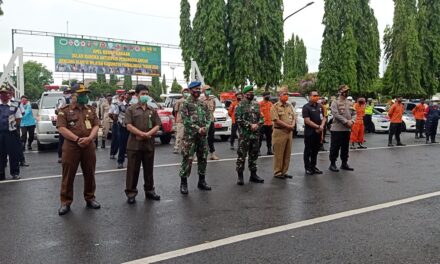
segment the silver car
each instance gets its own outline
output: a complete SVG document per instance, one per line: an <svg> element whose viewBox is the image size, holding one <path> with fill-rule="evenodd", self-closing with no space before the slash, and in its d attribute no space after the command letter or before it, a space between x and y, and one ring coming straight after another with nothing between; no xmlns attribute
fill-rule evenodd
<svg viewBox="0 0 440 264"><path fill-rule="evenodd" d="M65 104L65 99L62 92L58 91L48 91L43 93L39 102L39 108L37 118L36 132L37 140L37 144L38 150L44 150L45 146L49 144L58 143L59 134L56 127L57 116L55 112L57 105L61 104Z"/></svg>

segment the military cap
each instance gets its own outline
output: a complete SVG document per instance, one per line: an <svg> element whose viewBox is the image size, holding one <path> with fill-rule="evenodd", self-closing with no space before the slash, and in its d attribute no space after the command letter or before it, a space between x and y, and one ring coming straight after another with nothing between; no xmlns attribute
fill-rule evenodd
<svg viewBox="0 0 440 264"><path fill-rule="evenodd" d="M90 93L90 92L86 86L84 84L80 83L76 84L71 88L73 89L75 93Z"/></svg>
<svg viewBox="0 0 440 264"><path fill-rule="evenodd" d="M249 86L245 86L242 91L243 94L246 94L248 92L253 91L253 85L247 85Z"/></svg>
<svg viewBox="0 0 440 264"><path fill-rule="evenodd" d="M183 94L184 91L188 91L190 89L186 87L187 88L182 87L181 91Z"/></svg>
<svg viewBox="0 0 440 264"><path fill-rule="evenodd" d="M123 89L118 89L117 91L116 89L116 94L124 94L125 92L125 90Z"/></svg>
<svg viewBox="0 0 440 264"><path fill-rule="evenodd" d="M202 86L201 85L201 82L197 81L195 81L191 82L188 86L188 89L192 89L198 87Z"/></svg>
<svg viewBox="0 0 440 264"><path fill-rule="evenodd" d="M341 85L338 90L338 92L342 93L350 90L350 88L346 85Z"/></svg>
<svg viewBox="0 0 440 264"><path fill-rule="evenodd" d="M2 84L0 87L0 93L9 93L10 91L7 85L8 84Z"/></svg>
<svg viewBox="0 0 440 264"><path fill-rule="evenodd" d="M284 92L288 93L289 91L287 86L283 86L279 88L278 91L280 93L284 93Z"/></svg>

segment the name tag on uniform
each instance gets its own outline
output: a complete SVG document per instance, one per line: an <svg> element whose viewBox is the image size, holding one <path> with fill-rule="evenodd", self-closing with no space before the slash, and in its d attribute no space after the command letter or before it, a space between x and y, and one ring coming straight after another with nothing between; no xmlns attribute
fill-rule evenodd
<svg viewBox="0 0 440 264"><path fill-rule="evenodd" d="M86 129L92 129L92 128L91 124L89 120L85 120L85 123Z"/></svg>

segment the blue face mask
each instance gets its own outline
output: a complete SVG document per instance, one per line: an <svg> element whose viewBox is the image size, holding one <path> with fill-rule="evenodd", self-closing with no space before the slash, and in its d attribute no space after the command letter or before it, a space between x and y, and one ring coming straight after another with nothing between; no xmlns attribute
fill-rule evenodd
<svg viewBox="0 0 440 264"><path fill-rule="evenodd" d="M130 101L129 104L133 105L134 104L138 103L138 98L135 96L133 96Z"/></svg>
<svg viewBox="0 0 440 264"><path fill-rule="evenodd" d="M141 95L139 99L142 104L146 104L150 101L150 97L146 95Z"/></svg>

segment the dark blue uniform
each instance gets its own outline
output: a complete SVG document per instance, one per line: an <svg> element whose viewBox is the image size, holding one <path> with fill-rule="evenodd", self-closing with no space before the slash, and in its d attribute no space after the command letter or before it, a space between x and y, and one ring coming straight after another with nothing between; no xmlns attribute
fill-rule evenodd
<svg viewBox="0 0 440 264"><path fill-rule="evenodd" d="M438 125L438 121L440 117L440 112L439 105L431 105L428 110L426 124L426 141L428 142L430 138L432 143L435 143L435 139L437 131Z"/></svg>
<svg viewBox="0 0 440 264"><path fill-rule="evenodd" d="M10 173L13 179L19 179L20 170L19 166L19 162L20 140L17 127L16 120L21 118L21 114L18 107L10 104L1 103L0 106L0 180L5 180L5 170L7 159L9 156L10 169Z"/></svg>

